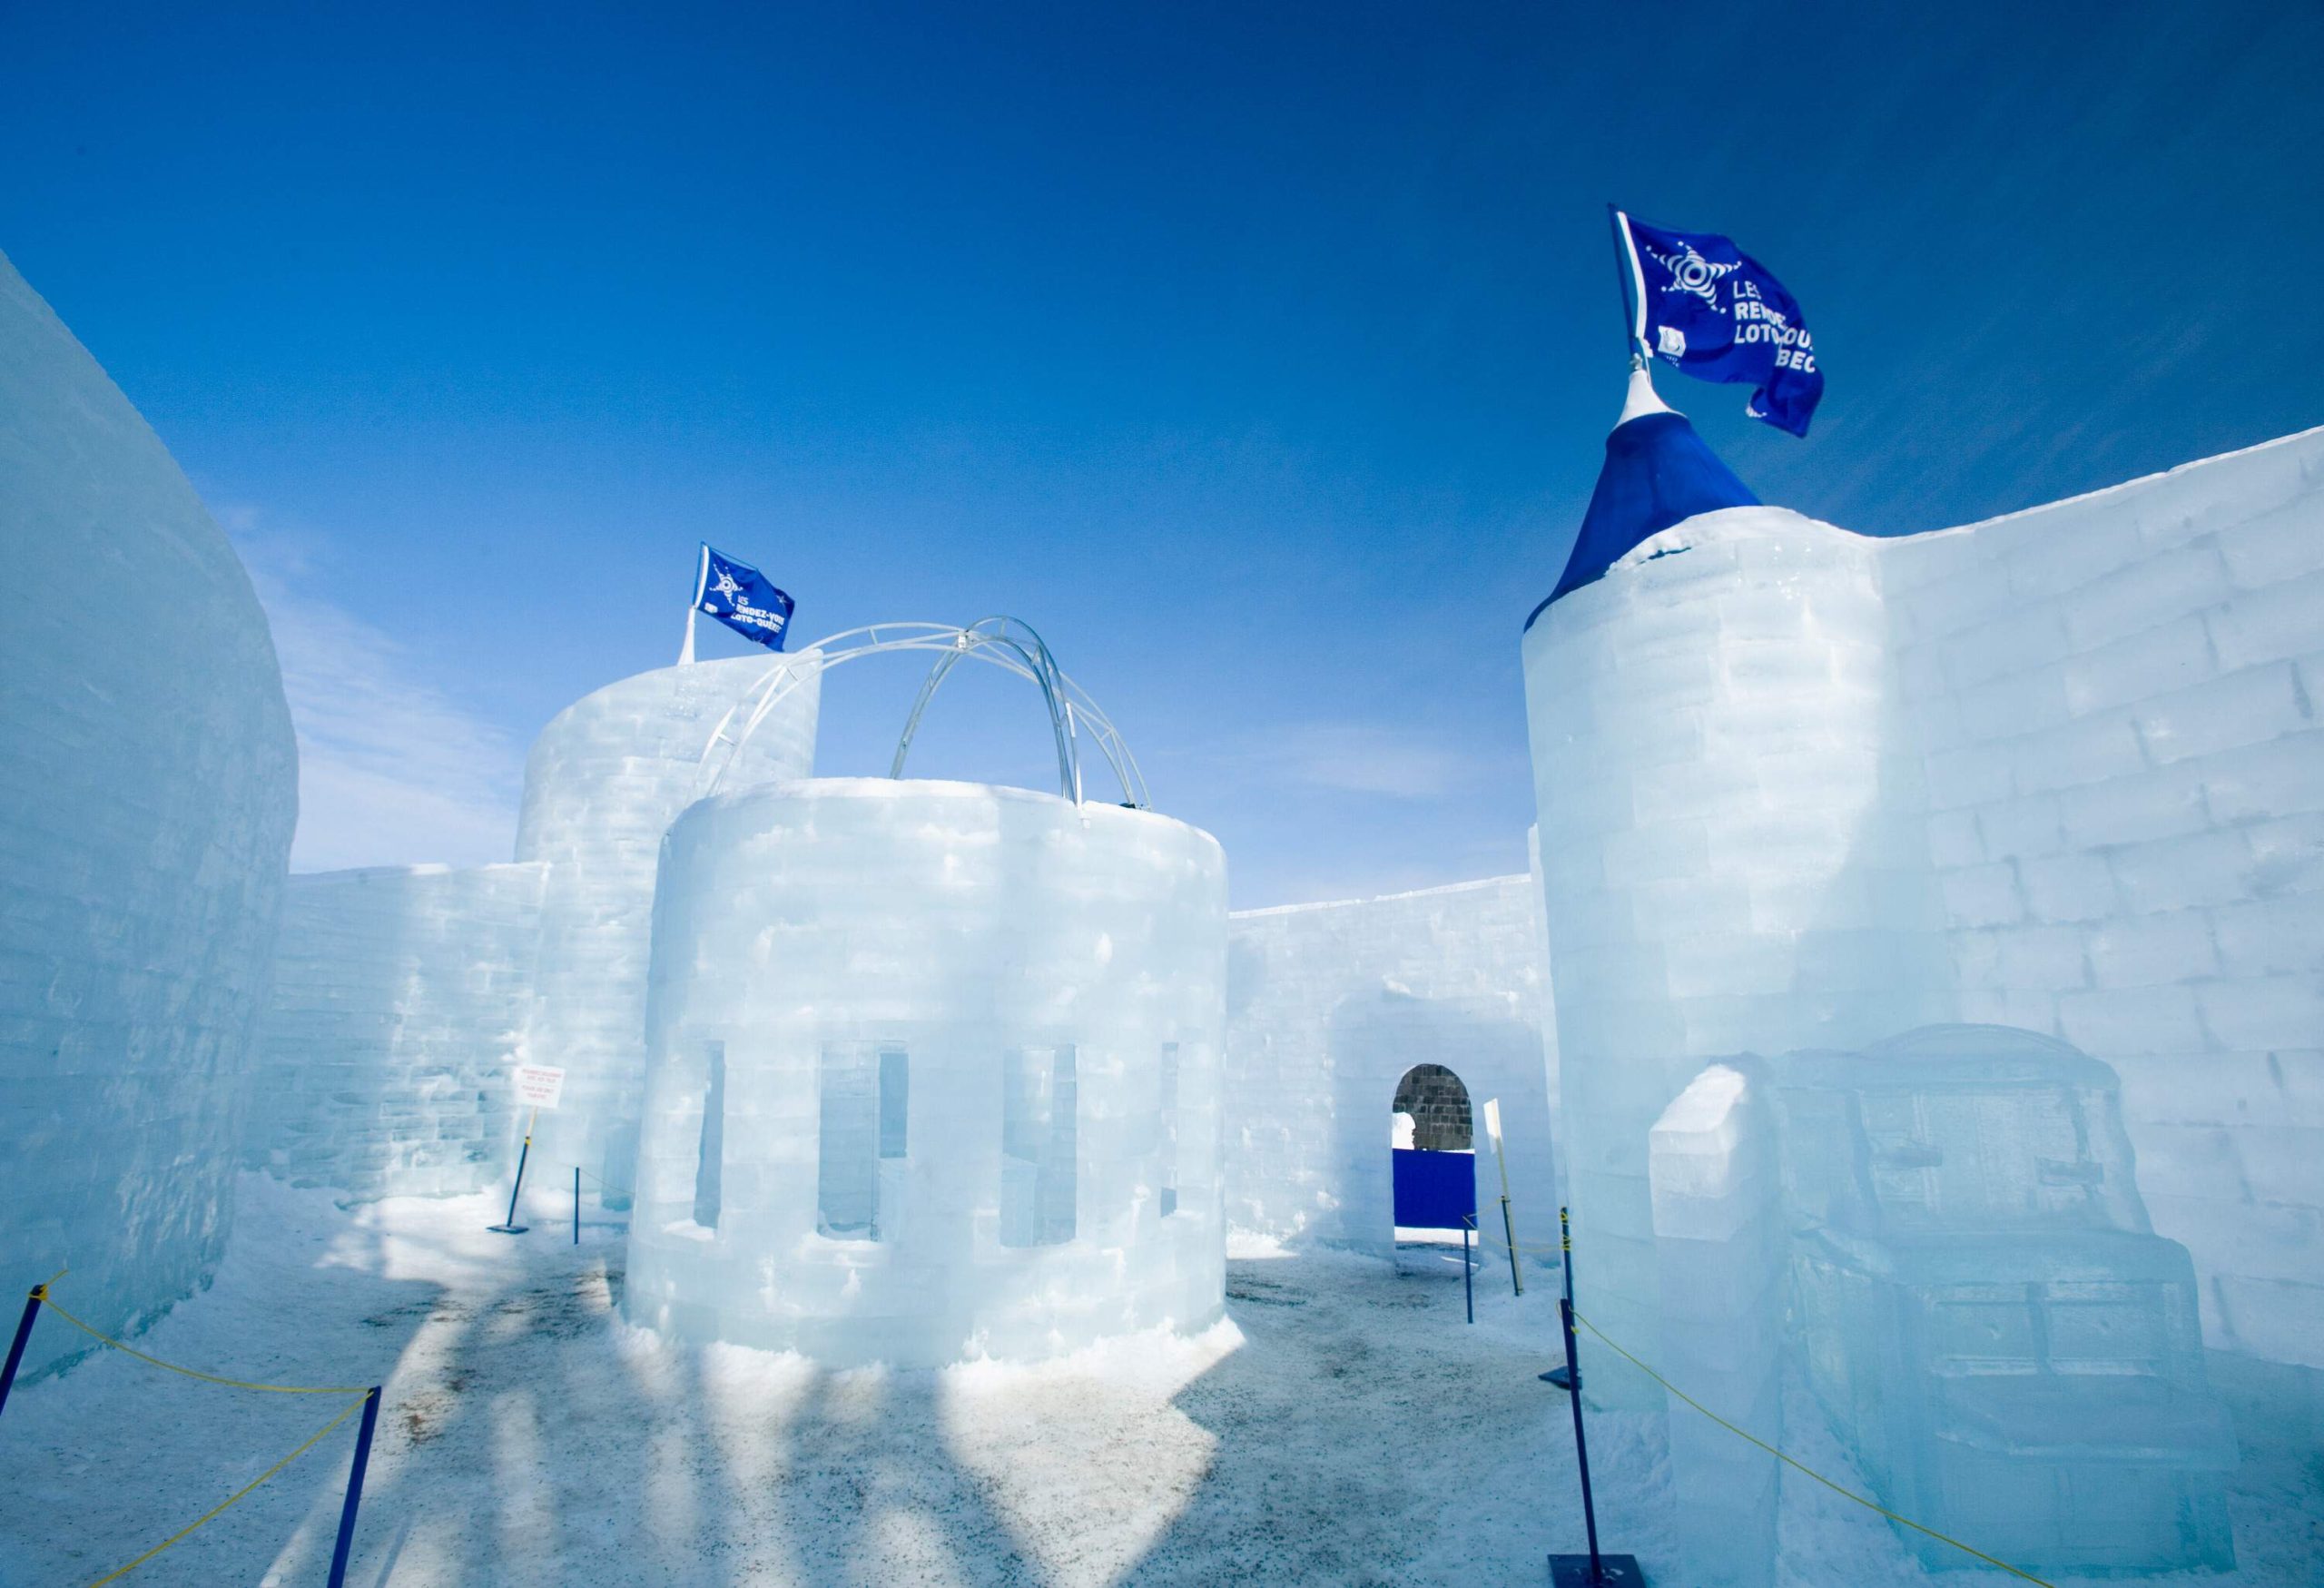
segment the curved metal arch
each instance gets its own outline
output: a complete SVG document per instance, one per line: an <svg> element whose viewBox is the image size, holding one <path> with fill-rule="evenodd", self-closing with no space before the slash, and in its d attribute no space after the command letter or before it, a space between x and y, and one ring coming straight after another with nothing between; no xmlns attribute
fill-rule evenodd
<svg viewBox="0 0 2324 1588"><path fill-rule="evenodd" d="M965 658L993 666L1034 683L1042 692L1059 755L1060 794L1078 804L1085 799L1078 755L1083 728L1099 748L1131 808L1148 808L1148 796L1140 769L1118 732L1094 701L1059 667L1039 634L1019 620L997 616L965 627L923 623L876 624L830 635L793 656L782 657L720 718L699 758L698 794L714 793L747 741L777 705L809 677L866 656L909 649L940 652L918 695L891 763L891 776L901 777L911 740L935 692L957 664Z"/></svg>

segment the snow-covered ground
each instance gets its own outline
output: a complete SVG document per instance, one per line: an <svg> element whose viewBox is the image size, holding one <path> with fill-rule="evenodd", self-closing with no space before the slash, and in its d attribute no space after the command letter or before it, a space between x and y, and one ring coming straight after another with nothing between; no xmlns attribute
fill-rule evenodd
<svg viewBox="0 0 2324 1588"><path fill-rule="evenodd" d="M794 1356L667 1344L617 1321L622 1247L615 1230L545 1225L517 1240L485 1233L502 1209L489 1198L397 1200L343 1213L325 1196L245 1175L236 1234L213 1288L178 1307L136 1343L163 1357L239 1377L320 1385L386 1380L386 1397L350 1583L369 1588L467 1585L1252 1583L1492 1583L1543 1581L1542 1553L1581 1547L1566 1405L1533 1375L1555 1358L1555 1298L1546 1276L1513 1300L1504 1271L1479 1268L1477 1326L1463 1324L1457 1251L1415 1248L1395 1261L1244 1246L1229 1263L1229 1320L1193 1340L1142 1336L1035 1367L977 1363L940 1372L822 1371ZM107 1352L18 1390L0 1419L0 1583L87 1584L191 1521L327 1422L340 1403L204 1386ZM2166 1579L2174 1584L2324 1583L2324 1445L2308 1378L2216 1358L2246 1452L2231 1500L2240 1574ZM353 1439L351 1420L250 1498L123 1580L131 1584L320 1584ZM1783 1581L1818 1587L1927 1581L1879 1519L1801 1479L1785 1485ZM1671 1507L1657 1418L1605 1413L1590 1419L1600 1529L1668 1585ZM1829 1439L1795 1435L1801 1457L1844 1481L1853 1475ZM1973 1570L1940 1579L1963 1588L2012 1581Z"/></svg>

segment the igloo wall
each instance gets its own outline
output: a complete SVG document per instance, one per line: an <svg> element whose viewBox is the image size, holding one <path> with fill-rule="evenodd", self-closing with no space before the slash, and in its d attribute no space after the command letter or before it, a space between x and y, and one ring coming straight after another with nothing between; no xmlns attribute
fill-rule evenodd
<svg viewBox="0 0 2324 1588"><path fill-rule="evenodd" d="M670 831L655 910L648 1086L624 1307L632 1321L684 1336L802 1351L825 1363L936 1364L971 1356L1043 1357L1128 1329L1205 1327L1223 1310L1221 1133L1226 914L1224 858L1208 835L1157 814L949 781L824 778L718 795L691 808Z"/></svg>
<svg viewBox="0 0 2324 1588"><path fill-rule="evenodd" d="M126 1333L206 1280L229 1230L252 1020L262 1001L296 806L296 747L267 624L238 558L151 429L13 267L0 258L0 1252L13 1284L28 1285L69 1264L68 1306L98 1327ZM73 1345L62 1330L35 1336L28 1360L37 1365Z"/></svg>
<svg viewBox="0 0 2324 1588"><path fill-rule="evenodd" d="M271 1004L261 1024L245 1161L298 1185L328 1185L363 1197L463 1194L506 1183L516 1122L510 1075L530 1008L544 866L505 864L458 870L439 866L366 869L292 876L286 893Z"/></svg>
<svg viewBox="0 0 2324 1588"><path fill-rule="evenodd" d="M1601 1318L1650 1344L1656 1299L1641 1252L1646 1128L1701 1059L1738 1050L1867 1045L1928 1021L1993 1021L2068 1041L2116 1069L2155 1228L2191 1249L2209 1342L2280 1360L2324 1366L2324 429L1959 530L1891 540L1859 538L1766 508L1707 513L1664 531L1539 615L1523 646L1581 1277Z"/></svg>
<svg viewBox="0 0 2324 1588"><path fill-rule="evenodd" d="M800 679L746 738L723 774L727 789L807 775L812 767L821 676L811 652L786 658L742 657L663 668L620 680L566 707L543 730L529 752L516 853L517 863L547 863L537 977L527 1037L527 1058L567 1071L562 1106L541 1116L534 1145L537 1164L579 1167L615 1188L629 1187L645 1071L645 1007L655 870L661 840L675 817L704 792L704 753L721 720L777 666L794 669ZM548 1198L553 1175L537 1182Z"/></svg>
<svg viewBox="0 0 2324 1588"><path fill-rule="evenodd" d="M1543 1051L1547 993L1539 891L1531 876L1518 875L1374 899L1240 912L1231 917L1228 980L1226 1210L1231 1227L1273 1237L1387 1249L1393 1244L1390 1174L1391 1108L1402 1076L1418 1064L1441 1064L1458 1075L1472 1106L1480 1208L1495 1208L1501 1184L1480 1115L1484 1100L1501 1099L1520 1240L1553 1244L1558 1191L1551 1150L1554 1053Z"/></svg>

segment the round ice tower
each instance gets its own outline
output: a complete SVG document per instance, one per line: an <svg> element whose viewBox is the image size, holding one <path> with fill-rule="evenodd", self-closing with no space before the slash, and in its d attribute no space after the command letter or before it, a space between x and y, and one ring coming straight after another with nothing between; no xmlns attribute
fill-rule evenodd
<svg viewBox="0 0 2324 1588"><path fill-rule="evenodd" d="M1522 651L1561 1068L1562 1116L1583 1307L1613 1336L1651 1361L1660 1317L1646 1159L1649 1127L1705 1060L1742 1051L1866 1046L1951 1012L1925 858L1918 766L1900 734L1874 541L1759 502L1678 414L1663 407L1639 370L1564 577L1526 624ZM1607 1392L1644 1400L1646 1381L1608 1374Z"/></svg>
<svg viewBox="0 0 2324 1588"><path fill-rule="evenodd" d="M529 1180L544 1199L555 1198L576 1164L611 1189L629 1188L645 1068L645 1006L655 871L661 842L674 819L720 775L728 788L807 775L812 769L820 695L820 657L807 652L789 657L753 656L689 664L643 673L598 690L565 709L540 733L528 755L516 859L548 863L541 900L538 958L524 1057L567 1071L561 1108L539 1116ZM772 705L753 724L757 705L772 696ZM617 1208L627 1199L607 1189Z"/></svg>
<svg viewBox="0 0 2324 1588"><path fill-rule="evenodd" d="M1127 1330L1206 1327L1223 1312L1222 1081L1226 927L1224 856L1209 834L1149 810L982 784L894 778L824 778L714 795L688 810L669 833L655 920L647 1091L624 1304L632 1321L684 1337L801 1351L828 1365L933 1366L973 1356L1047 1357Z"/></svg>

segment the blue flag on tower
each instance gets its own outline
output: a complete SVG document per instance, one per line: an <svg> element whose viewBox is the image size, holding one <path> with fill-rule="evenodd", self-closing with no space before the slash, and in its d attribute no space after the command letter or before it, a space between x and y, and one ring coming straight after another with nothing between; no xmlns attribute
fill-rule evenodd
<svg viewBox="0 0 2324 1588"><path fill-rule="evenodd" d="M694 608L713 616L742 635L776 651L782 650L795 603L789 595L773 586L758 569L720 553L704 544L702 549ZM689 625L687 659L691 659L691 628Z"/></svg>
<svg viewBox="0 0 2324 1588"><path fill-rule="evenodd" d="M1615 212L1634 285L1634 337L1642 350L1697 378L1716 382L1754 382L1757 387L1747 410L1750 415L1804 438L1825 381L1797 303L1770 272L1722 235L1665 230Z"/></svg>

